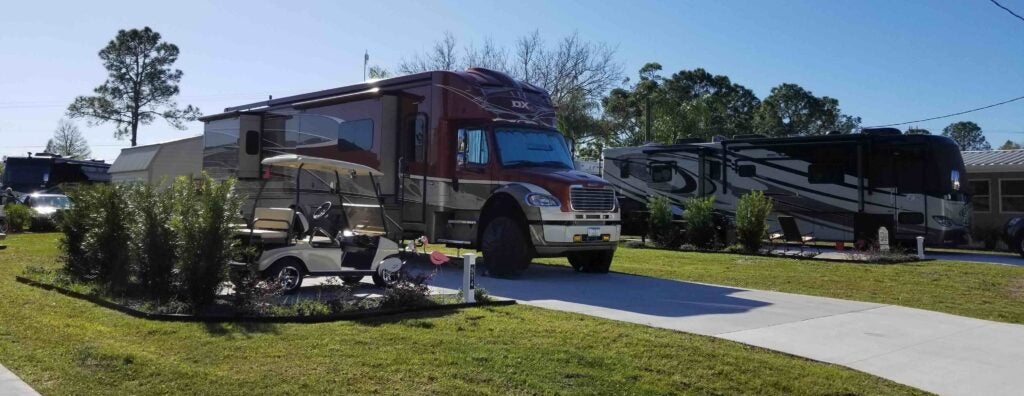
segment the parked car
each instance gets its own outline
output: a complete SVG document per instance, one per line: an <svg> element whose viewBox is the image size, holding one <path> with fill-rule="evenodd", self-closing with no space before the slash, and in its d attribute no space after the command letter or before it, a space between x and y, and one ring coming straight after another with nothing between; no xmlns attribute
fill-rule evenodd
<svg viewBox="0 0 1024 396"><path fill-rule="evenodd" d="M70 208L71 202L67 196L60 194L32 194L25 197L23 203L29 207L32 211L32 216L31 230L50 230L56 228L63 210Z"/></svg>
<svg viewBox="0 0 1024 396"><path fill-rule="evenodd" d="M17 202L17 201L11 188L6 188L0 195L0 239L3 239L9 228L6 214L5 207L8 202Z"/></svg>
<svg viewBox="0 0 1024 396"><path fill-rule="evenodd" d="M1024 217L1013 217L1007 221L1003 228L1003 233L1002 237L1005 243L1014 251L1018 252L1024 258Z"/></svg>

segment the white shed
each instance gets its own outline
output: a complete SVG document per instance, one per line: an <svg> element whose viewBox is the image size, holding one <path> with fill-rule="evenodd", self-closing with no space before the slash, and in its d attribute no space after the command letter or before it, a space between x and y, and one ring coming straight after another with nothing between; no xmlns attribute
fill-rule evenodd
<svg viewBox="0 0 1024 396"><path fill-rule="evenodd" d="M127 182L134 181L151 182L170 181L179 176L197 177L201 174L202 168L203 140L202 135L189 138L150 145L139 146L123 149L109 169L112 182Z"/></svg>

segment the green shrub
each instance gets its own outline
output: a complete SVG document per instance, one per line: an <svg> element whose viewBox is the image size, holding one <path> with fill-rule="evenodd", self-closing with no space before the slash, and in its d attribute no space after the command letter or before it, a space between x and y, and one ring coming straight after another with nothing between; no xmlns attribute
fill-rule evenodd
<svg viewBox="0 0 1024 396"><path fill-rule="evenodd" d="M99 221L94 224L92 240L87 242L94 243L91 254L96 262L92 265L98 268L100 279L111 292L118 294L126 291L131 274L131 259L130 244L132 240L129 230L129 221L131 217L127 200L127 188L121 185L100 184L95 186L98 206L94 208L99 216Z"/></svg>
<svg viewBox="0 0 1024 396"><path fill-rule="evenodd" d="M149 184L138 184L131 190L132 213L137 219L133 233L138 236L133 245L133 256L137 266L139 285L147 295L158 300L170 299L175 290L173 277L176 254L174 247L176 240L172 227L174 195L171 189L158 189Z"/></svg>
<svg viewBox="0 0 1024 396"><path fill-rule="evenodd" d="M736 210L736 222L737 236L740 244L749 252L756 252L760 249L767 231L767 218L773 207L771 199L765 196L763 192L759 191L752 191L740 197Z"/></svg>
<svg viewBox="0 0 1024 396"><path fill-rule="evenodd" d="M67 273L80 281L94 282L107 293L141 295L160 302L187 303L193 310L213 301L224 279L228 261L236 252L235 240L231 236L230 222L241 205L241 199L231 193L233 181L217 182L205 176L201 183L195 185L187 178L178 179L169 190L142 185L100 185L86 186L70 191L69 195L75 204L65 212L59 224L63 235L60 242L61 258Z"/></svg>
<svg viewBox="0 0 1024 396"><path fill-rule="evenodd" d="M30 208L25 205L15 203L11 203L6 205L4 209L6 213L9 231L13 233L28 230L31 225L32 217L32 212Z"/></svg>
<svg viewBox="0 0 1024 396"><path fill-rule="evenodd" d="M60 255L66 271L78 280L91 280L100 275L100 263L95 256L94 240L92 233L96 228L101 216L102 202L96 188L90 187L80 187L67 192L69 197L75 204L63 212L59 225L62 235L59 244Z"/></svg>
<svg viewBox="0 0 1024 396"><path fill-rule="evenodd" d="M434 304L434 301L429 298L429 291L428 282L430 278L430 274L420 274L412 276L405 276L396 284L392 287L386 290L381 300L380 307L386 309L405 308L422 306Z"/></svg>
<svg viewBox="0 0 1024 396"><path fill-rule="evenodd" d="M174 213L172 227L179 240L176 245L184 299L195 308L208 304L214 300L225 277L229 260L236 256L238 246L233 238L230 223L241 206L241 200L232 194L234 180L216 182L204 173L202 179L198 184L185 177L178 178L173 185Z"/></svg>
<svg viewBox="0 0 1024 396"><path fill-rule="evenodd" d="M324 316L332 314L332 308L327 302L316 300L303 299L305 300L299 300L289 306L283 307L275 313L279 316Z"/></svg>
<svg viewBox="0 0 1024 396"><path fill-rule="evenodd" d="M648 224L648 236L657 247L664 248L678 248L682 241L681 241L679 228L672 222L673 216L671 209L671 205L668 199L662 196L654 196L649 199L647 207L649 212Z"/></svg>
<svg viewBox="0 0 1024 396"><path fill-rule="evenodd" d="M714 196L709 195L705 197L694 197L687 200L684 204L685 208L684 215L686 222L686 241L700 249L708 249L712 248L716 240L716 232L714 218Z"/></svg>

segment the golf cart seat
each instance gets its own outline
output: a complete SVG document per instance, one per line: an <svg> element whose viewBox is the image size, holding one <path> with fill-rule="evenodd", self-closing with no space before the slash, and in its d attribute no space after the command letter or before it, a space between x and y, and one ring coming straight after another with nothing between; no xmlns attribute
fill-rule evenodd
<svg viewBox="0 0 1024 396"><path fill-rule="evenodd" d="M254 240L258 240L265 244L272 243L287 243L294 215L294 210L287 208L256 208L254 212L254 218L252 228L248 228L236 229L236 233L242 235L251 235Z"/></svg>

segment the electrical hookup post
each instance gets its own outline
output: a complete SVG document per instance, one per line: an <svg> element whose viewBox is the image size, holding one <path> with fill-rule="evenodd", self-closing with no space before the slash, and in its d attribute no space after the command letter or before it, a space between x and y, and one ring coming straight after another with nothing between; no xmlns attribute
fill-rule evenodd
<svg viewBox="0 0 1024 396"><path fill-rule="evenodd" d="M463 303L475 303L475 280L476 254L472 253L465 253L463 256L463 278L462 287Z"/></svg>
<svg viewBox="0 0 1024 396"><path fill-rule="evenodd" d="M879 227L878 234L879 250L882 252L887 252L890 250L889 239L889 234L888 230L884 227Z"/></svg>

